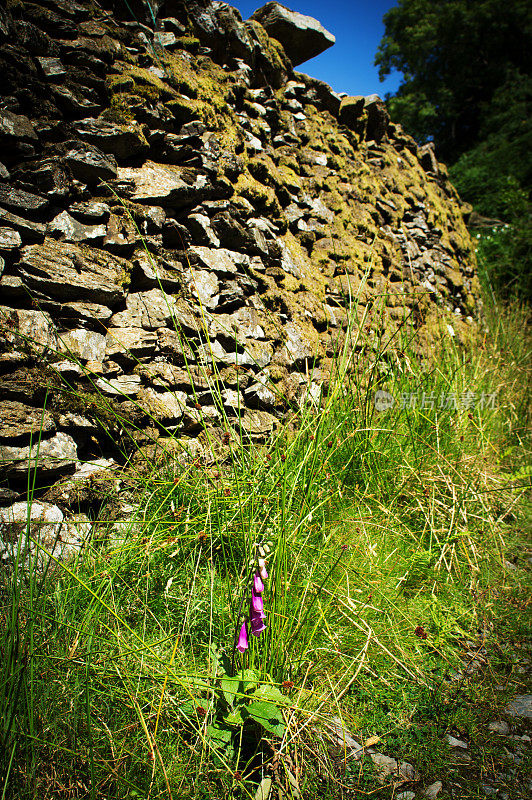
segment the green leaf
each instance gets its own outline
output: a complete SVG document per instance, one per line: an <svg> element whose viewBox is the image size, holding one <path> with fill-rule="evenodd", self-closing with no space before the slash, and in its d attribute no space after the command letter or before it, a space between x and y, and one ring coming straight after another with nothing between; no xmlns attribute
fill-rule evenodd
<svg viewBox="0 0 532 800"><path fill-rule="evenodd" d="M206 735L209 739L212 746L216 748L220 748L224 747L230 743L232 734L232 730L215 725L208 725L206 729Z"/></svg>
<svg viewBox="0 0 532 800"><path fill-rule="evenodd" d="M261 684L253 693L253 697L259 700L263 700L278 704L285 704L288 702L288 698L282 694L278 688L271 684Z"/></svg>
<svg viewBox="0 0 532 800"><path fill-rule="evenodd" d="M224 718L224 723L228 725L242 725L243 721L242 712L242 706L238 706L231 710Z"/></svg>
<svg viewBox="0 0 532 800"><path fill-rule="evenodd" d="M238 675L231 677L224 676L221 680L221 686L225 699L230 706L233 706L237 694L242 692L242 688L240 679Z"/></svg>
<svg viewBox="0 0 532 800"><path fill-rule="evenodd" d="M258 673L254 670L250 669L244 669L238 673L239 678L243 681L243 691L245 692L252 688L258 686L260 678Z"/></svg>
<svg viewBox="0 0 532 800"><path fill-rule="evenodd" d="M244 708L242 712L243 716L250 717L267 731L280 737L285 733L285 724L280 710L272 703L264 701L257 701Z"/></svg>

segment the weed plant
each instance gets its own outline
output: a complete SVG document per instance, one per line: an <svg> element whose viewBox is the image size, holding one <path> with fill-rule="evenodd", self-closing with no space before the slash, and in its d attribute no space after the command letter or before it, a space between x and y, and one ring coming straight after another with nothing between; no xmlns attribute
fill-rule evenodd
<svg viewBox="0 0 532 800"><path fill-rule="evenodd" d="M361 744L413 762L423 777L446 764L441 742L445 732L468 724L466 695L472 661L496 642L499 628L524 637L524 626L506 607L522 596L523 536L529 500L529 343L525 310L517 307L495 308L488 297L485 319L466 342L454 335L453 321L442 314L440 343L425 356L407 316L396 338L371 336L379 327L376 310L353 307L346 335L339 342L331 373L319 393L309 390L263 442L251 441L242 424L242 409L227 410L212 351L200 365L221 418L223 448L205 423L203 436L213 458L170 448L157 462L126 448L127 499L136 509L130 521L113 521L105 502L94 522L94 533L76 560L62 563L48 556L48 569L18 546L12 569L3 571L0 688L3 798L86 798L356 797L393 791L393 779L383 782L369 757L354 762L337 732L339 721ZM264 600L267 628L240 653L236 640L248 613L251 582L261 556L267 561ZM112 428L113 406L100 393L101 417ZM37 472L27 477L30 497Z"/></svg>

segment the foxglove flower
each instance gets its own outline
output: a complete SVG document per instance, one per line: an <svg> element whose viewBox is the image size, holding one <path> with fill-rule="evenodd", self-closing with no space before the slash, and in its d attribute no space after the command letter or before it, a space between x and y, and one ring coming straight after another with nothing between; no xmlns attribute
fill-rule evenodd
<svg viewBox="0 0 532 800"><path fill-rule="evenodd" d="M256 594L261 594L264 590L264 584L259 573L255 573L254 578L253 585L253 589Z"/></svg>
<svg viewBox="0 0 532 800"><path fill-rule="evenodd" d="M266 580L268 578L268 574L266 570L266 562L264 558L259 558L258 560L259 572L260 578L262 578L262 580Z"/></svg>
<svg viewBox="0 0 532 800"><path fill-rule="evenodd" d="M262 612L264 607L263 604L263 600L261 594L257 594L254 585L252 589L251 602L251 607L254 612Z"/></svg>
<svg viewBox="0 0 532 800"><path fill-rule="evenodd" d="M246 622L244 622L241 627L239 635L238 642L236 648L240 653L244 653L247 648L248 650L249 644L247 626Z"/></svg>
<svg viewBox="0 0 532 800"><path fill-rule="evenodd" d="M264 621L266 617L264 611L256 612L251 605L250 614L250 621L251 631L254 636L258 637L262 631L264 631L266 627Z"/></svg>

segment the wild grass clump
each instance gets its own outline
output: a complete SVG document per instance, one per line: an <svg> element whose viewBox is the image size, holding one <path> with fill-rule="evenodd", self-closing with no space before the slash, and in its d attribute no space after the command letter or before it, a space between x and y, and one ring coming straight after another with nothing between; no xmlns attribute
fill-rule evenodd
<svg viewBox="0 0 532 800"><path fill-rule="evenodd" d="M63 563L52 579L35 568L29 580L19 551L13 570L3 576L2 689L3 797L193 798L277 796L338 797L382 787L374 763L350 761L338 724L360 743L412 762L422 774L429 774L442 734L467 717L463 693L473 661L490 646L498 618L508 626L503 600L522 588L520 544L530 487L528 424L530 359L524 310L512 307L489 314L467 344L458 342L450 320L441 316L441 341L430 359L420 357L407 322L392 343L384 339L367 347L364 314L351 313L352 323L322 394L309 393L270 437L252 443L243 431L240 411L231 417L224 411L215 369L211 392L222 416L225 450L210 449L211 456L169 457L137 473L130 467L128 499L136 509L129 522L107 518L104 503L92 538L76 562ZM251 581L264 568L268 574L262 593L266 628L255 638L249 626ZM246 645L238 636L248 624Z"/></svg>

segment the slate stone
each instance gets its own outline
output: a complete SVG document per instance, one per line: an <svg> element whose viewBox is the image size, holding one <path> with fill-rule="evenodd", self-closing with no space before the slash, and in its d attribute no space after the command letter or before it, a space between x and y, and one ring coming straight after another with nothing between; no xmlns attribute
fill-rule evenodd
<svg viewBox="0 0 532 800"><path fill-rule="evenodd" d="M341 101L339 111L339 120L341 124L345 125L349 128L354 129L359 121L363 113L365 104L365 98L362 96L346 96Z"/></svg>
<svg viewBox="0 0 532 800"><path fill-rule="evenodd" d="M26 116L15 114L7 110L0 110L0 140L19 140L33 142L38 141L38 136L33 125Z"/></svg>
<svg viewBox="0 0 532 800"><path fill-rule="evenodd" d="M65 86L60 86L54 85L52 89L54 97L57 103L65 112L71 116L76 117L92 114L96 115L102 111L103 107L100 101L96 102L84 96L81 92L81 88L77 86L77 94L73 92ZM87 93L89 90L83 87Z"/></svg>
<svg viewBox="0 0 532 800"><path fill-rule="evenodd" d="M201 305L207 309L214 309L218 304L220 287L219 282L215 274L208 270L199 270L191 269L186 275L186 285L193 298L198 300Z"/></svg>
<svg viewBox="0 0 532 800"><path fill-rule="evenodd" d="M139 376L135 375L122 375L115 378L100 378L95 381L96 385L100 391L104 394L115 396L134 396L138 394L140 388L141 380Z"/></svg>
<svg viewBox="0 0 532 800"><path fill-rule="evenodd" d="M107 229L105 224L98 224L92 225L83 223L77 220L66 211L63 211L47 224L47 229L50 234L55 234L65 241L70 242L81 242L101 240L106 236Z"/></svg>
<svg viewBox="0 0 532 800"><path fill-rule="evenodd" d="M24 242L29 242L42 241L46 232L46 225L25 219L4 209L0 208L0 223L13 227L19 234Z"/></svg>
<svg viewBox="0 0 532 800"><path fill-rule="evenodd" d="M209 197L216 196L218 192L211 183L208 177L201 173L197 173L175 166L147 161L139 168L124 167L118 168L116 187L126 191L131 200L140 202L157 203L175 208L179 208L199 202Z"/></svg>
<svg viewBox="0 0 532 800"><path fill-rule="evenodd" d="M505 710L507 714L516 717L522 717L532 719L532 694L526 695L519 695L515 697L513 701L509 703Z"/></svg>
<svg viewBox="0 0 532 800"><path fill-rule="evenodd" d="M74 467L77 460L77 450L76 445L72 437L62 432L58 432L52 437L31 445L18 447L9 445L0 445L0 466L7 475L17 475L22 476L27 474L28 470L36 467L39 472L48 473L63 472Z"/></svg>
<svg viewBox="0 0 532 800"><path fill-rule="evenodd" d="M325 29L318 20L291 10L276 2L269 2L254 12L251 18L257 21L264 27L268 34L279 41L282 45L293 66L296 66L318 55L333 45L336 41L334 35Z"/></svg>
<svg viewBox="0 0 532 800"><path fill-rule="evenodd" d="M38 291L47 296L66 301L89 301L112 307L124 296L123 279L128 273L129 267L127 263L117 257L84 245L83 250L76 245L47 238L42 245L32 245L22 248L19 266L19 274L24 278L29 289Z"/></svg>
<svg viewBox="0 0 532 800"><path fill-rule="evenodd" d="M39 408L31 407L19 402L11 400L1 400L0 405L0 439L5 440L24 438L29 439L30 435L39 434L45 436L56 429L51 412Z"/></svg>
<svg viewBox="0 0 532 800"><path fill-rule="evenodd" d="M87 140L95 145L104 153L111 154L120 160L129 159L147 152L149 147L141 128L138 124L131 122L120 125L100 119L87 118L78 121L75 125L76 132L82 139Z"/></svg>
<svg viewBox="0 0 532 800"><path fill-rule="evenodd" d="M5 340L10 343L16 349L28 350L32 353L40 353L44 350L54 350L57 343L55 328L53 321L49 314L42 311L19 309L13 309L0 305L0 330Z"/></svg>
<svg viewBox="0 0 532 800"><path fill-rule="evenodd" d="M6 183L0 182L0 205L4 206L17 212L32 212L43 211L48 207L49 203L48 199L11 186Z"/></svg>
<svg viewBox="0 0 532 800"><path fill-rule="evenodd" d="M159 421L164 422L176 421L182 417L186 409L187 396L186 392L174 390L175 391L158 392L148 386L139 393L138 400L153 418Z"/></svg>
<svg viewBox="0 0 532 800"><path fill-rule="evenodd" d="M0 251L11 251L21 246L22 242L20 234L16 231L10 228L0 228Z"/></svg>
<svg viewBox="0 0 532 800"><path fill-rule="evenodd" d="M91 534L92 526L88 518L83 515L77 515L67 520L58 506L43 502L30 502L22 501L0 510L0 561L10 568L14 563L15 559L19 558L19 569L23 566L31 552L32 558L32 567L41 571L46 568L48 577L54 572L55 562L50 563L50 556L65 563L76 557Z"/></svg>
<svg viewBox="0 0 532 800"><path fill-rule="evenodd" d="M53 57L44 57L37 57L37 61L44 77L50 80L53 80L66 75L67 71L59 58Z"/></svg>
<svg viewBox="0 0 532 800"><path fill-rule="evenodd" d="M113 315L111 322L111 327L138 327L147 330L155 330L162 327L170 327L174 319L174 314L178 312L175 299L159 289L153 289L146 292L130 293L126 300L126 309ZM180 301L178 306L182 306L184 301Z"/></svg>
<svg viewBox="0 0 532 800"><path fill-rule="evenodd" d="M385 104L379 96L375 94L364 97L364 110L367 115L366 139L375 141L379 144L385 137L390 119Z"/></svg>
<svg viewBox="0 0 532 800"><path fill-rule="evenodd" d="M74 177L89 184L99 183L101 181L108 181L116 177L117 173L117 166L115 158L111 155L105 153L95 146L89 143L70 141L67 149L63 157L64 162L69 166Z"/></svg>
<svg viewBox="0 0 532 800"><path fill-rule="evenodd" d="M84 361L103 361L105 356L106 344L106 337L100 333L82 328L79 328L58 334L59 349L75 357Z"/></svg>
<svg viewBox="0 0 532 800"><path fill-rule="evenodd" d="M70 214L84 221L105 221L109 218L110 212L110 208L106 203L94 201L84 201L71 204L68 210Z"/></svg>
<svg viewBox="0 0 532 800"><path fill-rule="evenodd" d="M250 264L249 256L241 253L223 248L214 249L201 246L191 246L188 251L192 263L194 261L203 267L221 276L232 276L243 273L249 268Z"/></svg>
<svg viewBox="0 0 532 800"><path fill-rule="evenodd" d="M139 327L110 327L107 334L106 341L106 358L124 358L127 360L132 360L153 354L158 342L157 334L150 331L145 331Z"/></svg>

